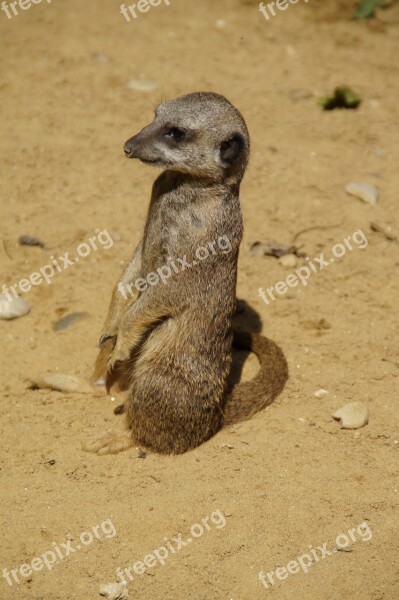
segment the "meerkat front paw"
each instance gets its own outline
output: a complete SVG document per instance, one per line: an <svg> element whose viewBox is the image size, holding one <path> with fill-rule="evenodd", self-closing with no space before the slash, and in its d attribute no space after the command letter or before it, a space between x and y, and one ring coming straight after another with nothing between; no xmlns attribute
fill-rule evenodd
<svg viewBox="0 0 399 600"><path fill-rule="evenodd" d="M133 446L134 445L130 429L123 432L109 430L93 441L86 443L82 443L82 447L84 451L94 453L98 455L112 454L116 454Z"/></svg>
<svg viewBox="0 0 399 600"><path fill-rule="evenodd" d="M130 358L130 349L126 348L115 347L108 360L107 365L108 371L111 372L115 370L120 364L126 361Z"/></svg>
<svg viewBox="0 0 399 600"><path fill-rule="evenodd" d="M115 369L118 364L126 361L130 358L132 349L135 347L136 341L134 334L131 330L127 330L127 333L124 333L124 329L121 328L116 339L115 345L113 350L109 357L108 364L108 370L111 371Z"/></svg>

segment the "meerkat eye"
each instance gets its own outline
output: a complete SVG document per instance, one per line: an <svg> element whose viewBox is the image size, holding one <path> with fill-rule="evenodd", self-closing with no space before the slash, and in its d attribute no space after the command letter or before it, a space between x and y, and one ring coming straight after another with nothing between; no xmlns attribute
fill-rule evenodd
<svg viewBox="0 0 399 600"><path fill-rule="evenodd" d="M179 128L175 127L172 127L167 129L164 135L166 137L170 139L172 139L176 141L180 141L184 139L186 135L185 131Z"/></svg>

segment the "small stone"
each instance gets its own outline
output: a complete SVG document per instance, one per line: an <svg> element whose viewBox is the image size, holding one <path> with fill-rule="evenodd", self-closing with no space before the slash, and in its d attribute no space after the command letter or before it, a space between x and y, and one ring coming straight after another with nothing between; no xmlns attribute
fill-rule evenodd
<svg viewBox="0 0 399 600"><path fill-rule="evenodd" d="M360 199L364 202L370 204L374 206L376 205L379 197L379 193L377 189L373 186L369 184L361 182L353 182L346 185L346 192Z"/></svg>
<svg viewBox="0 0 399 600"><path fill-rule="evenodd" d="M34 390L41 389L49 389L62 392L71 393L93 394L95 390L87 381L81 378L75 376L60 374L62 373L56 373L43 376L44 377L29 380L30 388Z"/></svg>
<svg viewBox="0 0 399 600"><path fill-rule="evenodd" d="M105 597L109 600L126 600L128 597L128 590L126 586L122 583L111 583L109 584L102 584L100 587L100 595Z"/></svg>
<svg viewBox="0 0 399 600"><path fill-rule="evenodd" d="M279 258L279 262L282 266L290 268L294 268L298 265L298 261L296 256L293 254L287 254Z"/></svg>
<svg viewBox="0 0 399 600"><path fill-rule="evenodd" d="M88 313L84 312L75 312L67 315L59 319L53 326L53 331L59 331L68 328L75 323L88 317Z"/></svg>
<svg viewBox="0 0 399 600"><path fill-rule="evenodd" d="M306 99L307 99L313 96L313 94L311 91L303 89L296 89L291 92L291 98L294 102L299 101Z"/></svg>
<svg viewBox="0 0 399 600"><path fill-rule="evenodd" d="M367 406L364 403L356 401L358 402L352 402L347 404L336 411L332 415L334 419L339 420L341 424L341 428L348 429L357 429L362 427L368 422L369 416L369 411Z"/></svg>
<svg viewBox="0 0 399 600"><path fill-rule="evenodd" d="M36 237L28 235L21 235L18 240L19 245L33 246L37 246L45 249L45 245L43 241Z"/></svg>
<svg viewBox="0 0 399 600"><path fill-rule="evenodd" d="M371 230L380 233L385 236L386 239L390 241L396 241L398 238L398 236L392 232L392 228L390 227L384 227L374 222L371 222L370 225Z"/></svg>
<svg viewBox="0 0 399 600"><path fill-rule="evenodd" d="M156 81L152 80L138 79L132 79L126 82L126 88L132 90L146 92L156 89L157 85Z"/></svg>
<svg viewBox="0 0 399 600"><path fill-rule="evenodd" d="M220 29L221 29L225 28L226 24L226 21L222 19L215 21L215 26Z"/></svg>
<svg viewBox="0 0 399 600"><path fill-rule="evenodd" d="M10 294L0 293L0 319L9 320L17 318L24 316L30 312L30 308L27 302L22 298L18 296L14 296Z"/></svg>
<svg viewBox="0 0 399 600"><path fill-rule="evenodd" d="M298 250L297 246L291 245L284 245L274 240L268 240L263 243L259 241L251 242L248 253L251 256L273 256L279 258L285 255L291 254L295 254Z"/></svg>
<svg viewBox="0 0 399 600"><path fill-rule="evenodd" d="M321 399L326 396L327 396L329 392L325 389L321 388L314 392L314 396L319 399Z"/></svg>
<svg viewBox="0 0 399 600"><path fill-rule="evenodd" d="M343 547L345 546L336 546L336 551L341 552L347 552L349 553L353 551L353 548L349 546Z"/></svg>

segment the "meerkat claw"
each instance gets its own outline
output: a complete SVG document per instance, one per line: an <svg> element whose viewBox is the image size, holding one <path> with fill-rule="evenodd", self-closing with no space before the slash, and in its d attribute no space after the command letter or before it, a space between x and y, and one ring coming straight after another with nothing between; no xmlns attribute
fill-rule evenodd
<svg viewBox="0 0 399 600"><path fill-rule="evenodd" d="M116 337L118 336L106 333L104 334L102 334L99 340L98 344L99 348L102 348L106 342L110 341L109 340L116 339Z"/></svg>
<svg viewBox="0 0 399 600"><path fill-rule="evenodd" d="M117 369L122 363L129 359L129 354L120 352L117 353L113 352L107 363L108 371L113 371Z"/></svg>
<svg viewBox="0 0 399 600"><path fill-rule="evenodd" d="M134 445L131 434L129 430L122 432L111 430L109 430L94 441L82 444L84 451L98 454L96 455L116 454L129 448Z"/></svg>

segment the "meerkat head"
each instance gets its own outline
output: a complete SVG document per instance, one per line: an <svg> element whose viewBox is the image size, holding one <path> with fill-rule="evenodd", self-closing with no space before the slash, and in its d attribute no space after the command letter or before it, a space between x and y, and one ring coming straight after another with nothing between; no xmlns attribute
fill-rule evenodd
<svg viewBox="0 0 399 600"><path fill-rule="evenodd" d="M162 104L156 109L154 121L125 143L124 150L127 157L140 159L142 162L161 167L165 169L184 173L200 178L212 179L218 181L228 180L238 182L242 179L248 162L250 144L248 131L242 115L226 98L218 94L201 92L185 95Z"/></svg>

